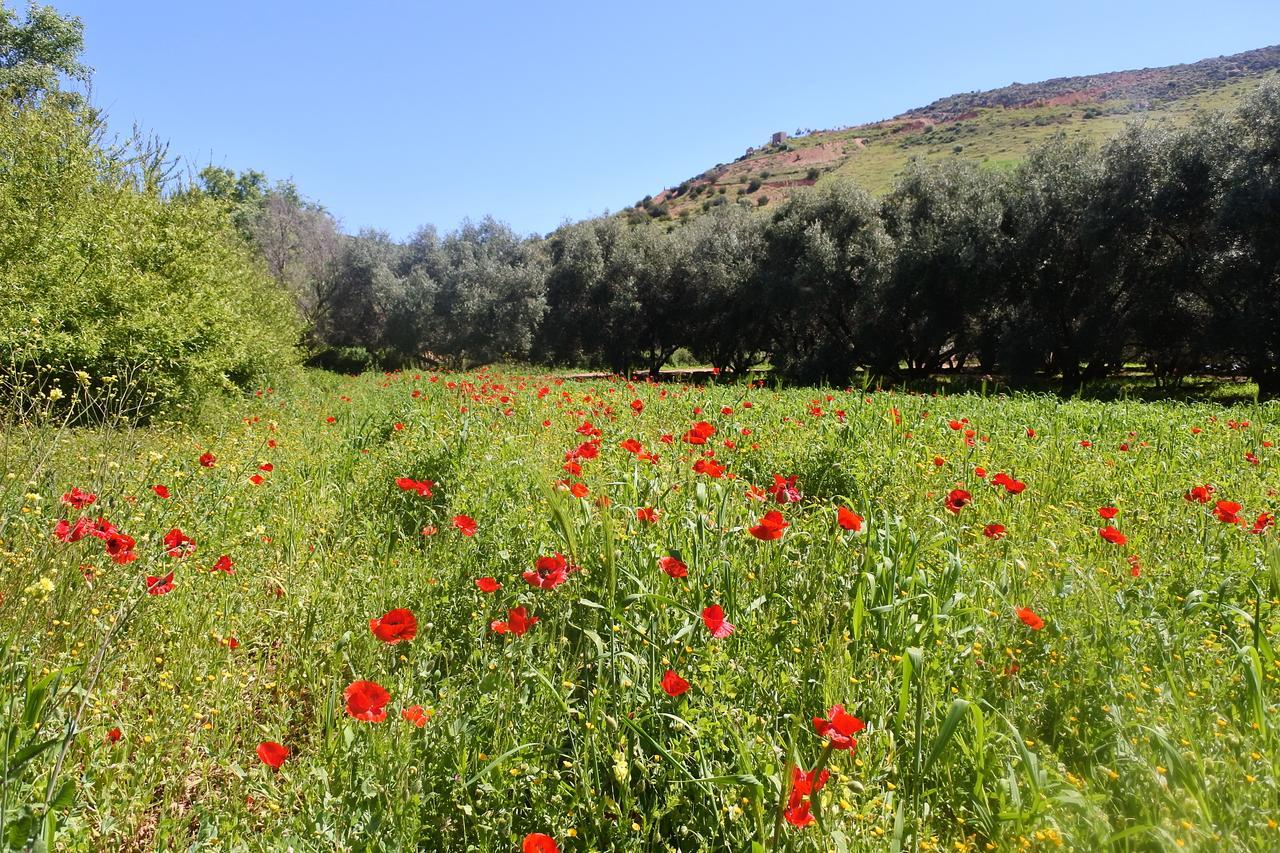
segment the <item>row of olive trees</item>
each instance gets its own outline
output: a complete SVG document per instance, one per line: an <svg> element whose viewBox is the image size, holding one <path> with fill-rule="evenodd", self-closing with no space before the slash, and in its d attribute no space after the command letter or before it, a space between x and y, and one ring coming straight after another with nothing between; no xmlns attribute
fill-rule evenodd
<svg viewBox="0 0 1280 853"><path fill-rule="evenodd" d="M655 371L679 349L733 373L769 359L780 374L798 382L845 382L860 368L885 376L921 375L969 364L1019 380L1035 374L1060 375L1067 389L1137 360L1167 379L1210 369L1253 377L1266 395L1280 393L1280 86L1264 85L1230 114L1205 116L1183 129L1136 124L1102 146L1060 138L1035 150L1017 169L997 173L963 161L912 162L885 197L873 198L851 183L837 181L793 196L766 215L728 204L676 227L609 216L564 225L544 239L522 238L490 218L443 237L427 228L403 244L375 232L343 237L329 214L299 198L291 186L268 189L258 176L205 175L206 191L248 205L242 229L258 246L274 275L292 289L309 323L312 346L367 350L388 366L434 357L455 365L515 358L553 364Z"/></svg>

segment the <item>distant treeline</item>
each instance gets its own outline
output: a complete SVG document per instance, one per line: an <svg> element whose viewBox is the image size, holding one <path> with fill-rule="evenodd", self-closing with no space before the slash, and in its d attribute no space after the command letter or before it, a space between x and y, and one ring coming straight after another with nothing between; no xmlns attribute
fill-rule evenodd
<svg viewBox="0 0 1280 853"><path fill-rule="evenodd" d="M1204 371L1251 377L1266 395L1280 394L1280 86L1266 83L1229 114L1202 115L1185 129L1135 124L1101 147L1061 138L1038 149L1012 171L995 173L962 161L914 162L885 197L876 200L850 182L833 181L796 194L766 214L729 203L682 223L656 223L639 216L607 216L565 225L543 239L523 238L489 218L442 237L428 227L403 244L373 232L343 237L332 219L287 187L268 188L262 176L205 170L205 190L238 206L245 231L298 299L317 360L339 369L402 365L432 358L456 366L510 359L624 371L656 370L680 350L732 373L769 359L779 375L796 382L845 382L859 368L890 378L970 365L1020 381L1035 374L1060 376L1066 389L1138 361L1166 380Z"/></svg>

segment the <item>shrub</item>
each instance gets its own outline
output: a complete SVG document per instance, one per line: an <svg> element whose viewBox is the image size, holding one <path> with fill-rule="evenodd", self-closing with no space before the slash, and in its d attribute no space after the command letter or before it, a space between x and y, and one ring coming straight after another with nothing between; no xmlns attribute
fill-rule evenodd
<svg viewBox="0 0 1280 853"><path fill-rule="evenodd" d="M234 228L224 205L198 192L163 196L145 169L95 142L99 127L81 115L54 104L10 109L0 130L0 223L0 378L13 392L70 377L88 387L128 375L138 383L139 401L131 414L180 416L211 391L246 389L293 359L299 326L285 294L273 284Z"/></svg>

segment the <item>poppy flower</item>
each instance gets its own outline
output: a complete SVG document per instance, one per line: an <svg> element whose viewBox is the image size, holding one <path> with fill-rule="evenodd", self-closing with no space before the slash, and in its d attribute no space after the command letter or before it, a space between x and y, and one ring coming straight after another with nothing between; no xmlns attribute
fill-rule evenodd
<svg viewBox="0 0 1280 853"><path fill-rule="evenodd" d="M545 590L551 590L568 579L570 567L567 561L559 552L554 555L538 557L535 561L534 568L524 572L523 577L529 585Z"/></svg>
<svg viewBox="0 0 1280 853"><path fill-rule="evenodd" d="M210 572L222 572L228 574L234 574L234 564L230 557L226 555L221 555L211 568Z"/></svg>
<svg viewBox="0 0 1280 853"><path fill-rule="evenodd" d="M426 723L430 720L433 715L432 712L426 710L420 705L413 705L406 708L402 709L401 714L402 718L419 728L425 727Z"/></svg>
<svg viewBox="0 0 1280 853"><path fill-rule="evenodd" d="M988 538L994 540L1002 539L1006 534L1006 527L998 523L992 523L987 525L983 529L983 535Z"/></svg>
<svg viewBox="0 0 1280 853"><path fill-rule="evenodd" d="M111 560L120 565L125 565L137 559L137 555L133 550L136 544L134 538L118 531L113 530L104 541L105 551Z"/></svg>
<svg viewBox="0 0 1280 853"><path fill-rule="evenodd" d="M1033 630L1038 631L1042 629L1045 624L1042 618L1029 608L1024 607L1018 609L1016 613L1018 617L1022 622Z"/></svg>
<svg viewBox="0 0 1280 853"><path fill-rule="evenodd" d="M856 717L847 713L842 705L837 704L831 707L826 718L813 717L812 722L817 734L827 739L833 749L854 751L858 741L852 736L865 729L865 723Z"/></svg>
<svg viewBox="0 0 1280 853"><path fill-rule="evenodd" d="M122 730L118 727L113 727L108 731L104 737L104 742L111 744L118 743L122 738Z"/></svg>
<svg viewBox="0 0 1280 853"><path fill-rule="evenodd" d="M645 405L643 401L639 399L635 399L630 403L630 407L633 412L638 415L643 412Z"/></svg>
<svg viewBox="0 0 1280 853"><path fill-rule="evenodd" d="M692 468L695 473L704 474L713 479L718 479L724 475L725 469L712 459L701 458L696 460Z"/></svg>
<svg viewBox="0 0 1280 853"><path fill-rule="evenodd" d="M719 639L725 638L731 635L736 628L733 624L726 621L722 607L716 603L705 608L701 614L702 620L713 637Z"/></svg>
<svg viewBox="0 0 1280 853"><path fill-rule="evenodd" d="M290 754L290 749L282 744L272 741L266 741L259 744L257 748L257 756L264 764L278 771Z"/></svg>
<svg viewBox="0 0 1280 853"><path fill-rule="evenodd" d="M696 445L704 445L716 432L715 427L704 421L699 421L692 426L682 437L682 441L689 444Z"/></svg>
<svg viewBox="0 0 1280 853"><path fill-rule="evenodd" d="M396 484L401 490L414 493L421 497L429 498L433 497L433 489L435 482L428 480L416 480L406 477L401 477L396 479Z"/></svg>
<svg viewBox="0 0 1280 853"><path fill-rule="evenodd" d="M398 608L389 611L381 617L369 620L370 629L376 638L387 644L394 644L404 641L411 641L416 637L417 629L417 621L412 611L406 608Z"/></svg>
<svg viewBox="0 0 1280 853"><path fill-rule="evenodd" d="M354 681L346 688L343 695L348 715L357 720L367 722L383 722L386 718L385 706L390 700L390 694L380 685L371 681Z"/></svg>
<svg viewBox="0 0 1280 853"><path fill-rule="evenodd" d="M643 451L643 446L636 438L628 438L619 444L620 448L632 454L638 454Z"/></svg>
<svg viewBox="0 0 1280 853"><path fill-rule="evenodd" d="M214 467L216 463L216 458L211 452L204 452L198 459L200 466L208 468Z"/></svg>
<svg viewBox="0 0 1280 853"><path fill-rule="evenodd" d="M1236 502L1225 500L1218 500L1213 511L1216 518L1221 522L1235 524L1240 522L1239 512L1241 511L1242 505Z"/></svg>
<svg viewBox="0 0 1280 853"><path fill-rule="evenodd" d="M964 489L956 488L949 492L945 504L947 510L954 514L958 514L962 508L972 502L972 495Z"/></svg>
<svg viewBox="0 0 1280 853"><path fill-rule="evenodd" d="M165 554L172 558L182 558L195 551L196 547L193 540L177 528L173 528L165 534L163 541L166 548Z"/></svg>
<svg viewBox="0 0 1280 853"><path fill-rule="evenodd" d="M653 524L657 522L659 513L657 509L650 507L639 508L635 511L635 515L638 521L649 524Z"/></svg>
<svg viewBox="0 0 1280 853"><path fill-rule="evenodd" d="M1003 486L1008 493L1013 494L1019 494L1026 489L1026 484L1013 478L1004 472L999 472L989 480L994 485Z"/></svg>
<svg viewBox="0 0 1280 853"><path fill-rule="evenodd" d="M1118 508L1111 506L1103 506L1096 511L1101 518L1108 520L1114 519L1118 513Z"/></svg>
<svg viewBox="0 0 1280 853"><path fill-rule="evenodd" d="M668 669L663 676L661 681L661 685L664 691L670 696L674 698L679 696L686 692L690 687L689 683L672 670Z"/></svg>
<svg viewBox="0 0 1280 853"><path fill-rule="evenodd" d="M801 500L802 496L796 485L797 477L784 478L780 475L775 474L773 483L768 489L769 494L773 497L775 502L780 504L795 503Z"/></svg>
<svg viewBox="0 0 1280 853"><path fill-rule="evenodd" d="M455 527L460 531L463 536L470 537L474 536L477 530L477 525L474 519L466 515L458 515L453 517L452 522Z"/></svg>
<svg viewBox="0 0 1280 853"><path fill-rule="evenodd" d="M59 541L68 544L77 542L91 533L92 525L88 518L80 517L73 523L61 518L54 527L53 534Z"/></svg>
<svg viewBox="0 0 1280 853"><path fill-rule="evenodd" d="M1209 485L1203 485L1201 486L1196 486L1191 489L1184 495L1184 499L1190 502L1197 502L1203 504L1207 504L1212 494L1215 490L1213 486Z"/></svg>
<svg viewBox="0 0 1280 853"><path fill-rule="evenodd" d="M261 474L254 474L248 478L249 482L255 486L260 485L265 481Z"/></svg>
<svg viewBox="0 0 1280 853"><path fill-rule="evenodd" d="M688 576L688 568L681 560L673 556L667 556L659 557L658 564L660 569L670 577L674 579L680 579Z"/></svg>
<svg viewBox="0 0 1280 853"><path fill-rule="evenodd" d="M490 627L495 633L502 634L510 633L516 636L522 636L535 624L539 621L538 617L529 616L526 608L521 606L508 611L508 620L492 622Z"/></svg>
<svg viewBox="0 0 1280 853"><path fill-rule="evenodd" d="M584 483L578 482L573 484L569 487L569 491L572 496L579 499L585 498L589 493L589 488Z"/></svg>
<svg viewBox="0 0 1280 853"><path fill-rule="evenodd" d="M174 572L170 572L165 576L161 577L151 576L146 576L146 590L148 594L154 596L167 594L175 588L174 577Z"/></svg>
<svg viewBox="0 0 1280 853"><path fill-rule="evenodd" d="M1123 545L1127 543L1127 537L1117 529L1109 525L1099 529L1099 534L1101 538L1111 543L1118 545Z"/></svg>
<svg viewBox="0 0 1280 853"><path fill-rule="evenodd" d="M1258 515L1253 526L1249 532L1255 534L1261 534L1274 525L1275 520L1274 515L1264 512Z"/></svg>
<svg viewBox="0 0 1280 853"><path fill-rule="evenodd" d="M861 530L864 520L861 516L855 513L847 507L841 505L837 512L837 523L840 528L847 531L857 532Z"/></svg>
<svg viewBox="0 0 1280 853"><path fill-rule="evenodd" d="M480 591L487 593L493 593L502 588L502 584L498 582L494 578L485 576L474 581L476 586Z"/></svg>
<svg viewBox="0 0 1280 853"><path fill-rule="evenodd" d="M69 492L61 496L60 502L77 510L82 509L96 502L97 496L91 493L83 491L77 487L73 487Z"/></svg>
<svg viewBox="0 0 1280 853"><path fill-rule="evenodd" d="M166 486L158 484L153 486L152 487L152 491L159 497L163 499L168 499L170 496L170 491Z"/></svg>
<svg viewBox="0 0 1280 853"><path fill-rule="evenodd" d="M270 473L273 472L274 468L273 464L269 462L260 465L259 470L266 473Z"/></svg>
<svg viewBox="0 0 1280 853"><path fill-rule="evenodd" d="M421 531L421 535L427 537L434 536L438 532L438 528L432 525L429 525L424 527Z"/></svg>
<svg viewBox="0 0 1280 853"><path fill-rule="evenodd" d="M561 853L556 842L551 836L541 833L530 833L523 838L521 853Z"/></svg>
<svg viewBox="0 0 1280 853"><path fill-rule="evenodd" d="M803 828L812 824L815 820L810 811L812 795L822 789L831 774L825 769L817 773L803 771L798 767L794 767L792 774L792 783L787 806L783 813L787 821L798 828Z"/></svg>
<svg viewBox="0 0 1280 853"><path fill-rule="evenodd" d="M774 509L764 515L755 526L749 528L750 534L761 541L772 541L781 538L786 528L790 526L783 518L782 514Z"/></svg>

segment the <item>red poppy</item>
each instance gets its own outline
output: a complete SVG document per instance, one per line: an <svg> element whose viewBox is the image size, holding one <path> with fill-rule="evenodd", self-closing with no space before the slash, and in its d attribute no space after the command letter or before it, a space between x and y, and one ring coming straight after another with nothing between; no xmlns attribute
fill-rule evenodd
<svg viewBox="0 0 1280 853"><path fill-rule="evenodd" d="M636 438L628 438L620 443L619 446L626 451L633 454L638 454L643 451L643 446Z"/></svg>
<svg viewBox="0 0 1280 853"><path fill-rule="evenodd" d="M401 477L396 479L396 485L402 490L416 493L420 497L430 498L434 495L432 490L435 485L434 481L426 480L416 480L406 477Z"/></svg>
<svg viewBox="0 0 1280 853"><path fill-rule="evenodd" d="M263 472L269 473L273 472L274 468L273 464L269 462L260 465L259 470Z"/></svg>
<svg viewBox="0 0 1280 853"><path fill-rule="evenodd" d="M560 853L559 848L556 842L551 836L541 833L529 833L523 840L521 853Z"/></svg>
<svg viewBox="0 0 1280 853"><path fill-rule="evenodd" d="M254 474L248 478L250 483L256 486L260 485L264 482L264 478L259 474Z"/></svg>
<svg viewBox="0 0 1280 853"><path fill-rule="evenodd" d="M1213 511L1216 518L1221 522L1235 524L1241 521L1239 514L1243 506L1236 502L1225 500L1218 500Z"/></svg>
<svg viewBox="0 0 1280 853"><path fill-rule="evenodd" d="M266 741L259 744L257 748L257 756L264 764L278 771L290 753L290 749L282 744L272 741Z"/></svg>
<svg viewBox="0 0 1280 853"><path fill-rule="evenodd" d="M989 480L994 485L1003 486L1008 493L1013 494L1019 494L1026 489L1026 484L1013 478L1004 472L999 472Z"/></svg>
<svg viewBox="0 0 1280 853"><path fill-rule="evenodd" d="M711 478L716 479L722 477L726 470L713 459L699 458L692 467L694 473L704 474Z"/></svg>
<svg viewBox="0 0 1280 853"><path fill-rule="evenodd" d="M686 692L691 687L689 683L672 670L668 669L663 676L661 681L661 685L664 691L671 697L677 697Z"/></svg>
<svg viewBox="0 0 1280 853"><path fill-rule="evenodd" d="M801 501L802 495L796 486L797 476L784 478L776 473L773 477L774 482L768 489L769 494L773 497L775 502L780 504L795 503Z"/></svg>
<svg viewBox="0 0 1280 853"><path fill-rule="evenodd" d="M1003 538L1006 534L1006 527L998 523L992 523L987 525L983 529L983 535L990 539L997 540Z"/></svg>
<svg viewBox="0 0 1280 853"><path fill-rule="evenodd" d="M134 538L113 529L105 539L104 544L106 553L112 561L120 565L125 565L137 559L137 555L133 550L136 544Z"/></svg>
<svg viewBox="0 0 1280 853"><path fill-rule="evenodd" d="M80 517L73 524L65 519L61 519L57 522L52 534L61 542L70 544L78 541L91 533L93 528L92 523L88 518Z"/></svg>
<svg viewBox="0 0 1280 853"><path fill-rule="evenodd" d="M118 727L113 727L108 731L104 737L104 741L109 744L114 744L119 742L122 738L122 730Z"/></svg>
<svg viewBox="0 0 1280 853"><path fill-rule="evenodd" d="M568 562L558 551L555 555L538 557L535 561L534 568L524 572L523 577L529 585L545 590L551 590L568 579L568 574L571 568Z"/></svg>
<svg viewBox="0 0 1280 853"><path fill-rule="evenodd" d="M692 426L682 437L682 441L695 445L701 445L706 444L707 440L715 434L716 430L712 425L704 421L699 421Z"/></svg>
<svg viewBox="0 0 1280 853"><path fill-rule="evenodd" d="M783 813L787 821L798 828L803 828L812 824L815 820L810 811L812 795L822 789L831 774L825 769L817 773L803 771L798 767L794 767L792 774L792 783L787 806Z"/></svg>
<svg viewBox="0 0 1280 853"><path fill-rule="evenodd" d="M676 557L667 555L659 558L658 563L660 569L673 579L678 579L687 577L688 571L686 564Z"/></svg>
<svg viewBox="0 0 1280 853"><path fill-rule="evenodd" d="M402 709L401 714L402 718L407 721L420 728L424 727L431 717L431 713L423 709L422 705L413 705L406 708Z"/></svg>
<svg viewBox="0 0 1280 853"><path fill-rule="evenodd" d="M428 537L433 536L438 532L438 528L432 525L429 525L424 527L421 531L421 535Z"/></svg>
<svg viewBox="0 0 1280 853"><path fill-rule="evenodd" d="M386 719L385 705L390 701L390 695L383 687L373 681L354 681L346 688L343 695L348 715L357 720L368 722L380 722Z"/></svg>
<svg viewBox="0 0 1280 853"><path fill-rule="evenodd" d="M1109 542L1118 545L1123 545L1127 543L1127 537L1117 529L1109 525L1099 529L1100 537Z"/></svg>
<svg viewBox="0 0 1280 853"><path fill-rule="evenodd" d="M1114 519L1118 513L1118 508L1111 506L1104 506L1097 510L1099 516L1104 519L1109 520Z"/></svg>
<svg viewBox="0 0 1280 853"><path fill-rule="evenodd" d="M642 400L636 399L631 402L630 407L634 413L638 415L643 412L645 405Z"/></svg>
<svg viewBox="0 0 1280 853"><path fill-rule="evenodd" d="M847 531L857 532L861 530L864 520L861 516L855 513L847 507L841 505L837 512L837 523L840 528Z"/></svg>
<svg viewBox="0 0 1280 853"><path fill-rule="evenodd" d="M1016 613L1018 617L1022 622L1033 630L1038 631L1042 629L1045 624L1042 618L1029 608L1024 607L1018 609Z"/></svg>
<svg viewBox="0 0 1280 853"><path fill-rule="evenodd" d="M152 491L159 497L163 499L167 499L171 496L169 490L166 486L157 484L152 487Z"/></svg>
<svg viewBox="0 0 1280 853"><path fill-rule="evenodd" d="M638 521L649 524L653 524L657 522L659 513L657 509L650 507L636 509L635 514Z"/></svg>
<svg viewBox="0 0 1280 853"><path fill-rule="evenodd" d="M389 611L381 617L369 620L370 629L376 638L385 643L394 644L404 641L411 641L416 637L417 629L417 621L412 611L406 608L398 608Z"/></svg>
<svg viewBox="0 0 1280 853"><path fill-rule="evenodd" d="M702 620L713 637L719 639L728 637L734 632L735 628L733 624L726 621L722 607L716 603L705 608L701 614Z"/></svg>
<svg viewBox="0 0 1280 853"><path fill-rule="evenodd" d="M572 496L579 499L585 498L589 493L589 488L584 483L578 482L573 484L569 487L569 491Z"/></svg>
<svg viewBox="0 0 1280 853"><path fill-rule="evenodd" d="M783 518L782 514L774 509L764 515L755 526L749 528L750 534L761 541L772 541L781 538L786 528L790 526Z"/></svg>
<svg viewBox="0 0 1280 853"><path fill-rule="evenodd" d="M199 457L198 461L201 466L208 468L213 467L216 463L216 458L211 452L205 452Z"/></svg>
<svg viewBox="0 0 1280 853"><path fill-rule="evenodd" d="M234 564L230 557L226 555L221 555L211 568L210 572L222 572L228 574L234 574Z"/></svg>
<svg viewBox="0 0 1280 853"><path fill-rule="evenodd" d="M495 633L502 634L510 633L516 636L521 636L539 621L538 617L529 616L526 608L521 606L508 611L508 620L492 622L490 627Z"/></svg>
<svg viewBox="0 0 1280 853"><path fill-rule="evenodd" d="M166 555L172 558L181 558L193 553L196 549L195 542L178 528L174 528L164 535L164 544L166 548Z"/></svg>
<svg viewBox="0 0 1280 853"><path fill-rule="evenodd" d="M972 502L972 495L964 489L956 488L949 492L945 505L947 510L954 514L958 514L962 508Z"/></svg>
<svg viewBox="0 0 1280 853"><path fill-rule="evenodd" d="M96 502L97 495L83 491L77 487L73 487L69 492L61 496L60 502L77 510L82 509Z"/></svg>
<svg viewBox="0 0 1280 853"><path fill-rule="evenodd" d="M174 572L170 572L165 576L161 577L151 576L146 576L146 590L149 595L163 595L171 591L175 588L174 577Z"/></svg>
<svg viewBox="0 0 1280 853"><path fill-rule="evenodd" d="M1203 504L1207 504L1215 490L1213 486L1209 485L1204 485L1200 486L1196 486L1191 489L1184 495L1184 499L1191 502L1197 502Z"/></svg>
<svg viewBox="0 0 1280 853"><path fill-rule="evenodd" d="M1258 515L1253 526L1249 532L1255 534L1261 534L1274 525L1275 520L1274 515L1264 512Z"/></svg>
<svg viewBox="0 0 1280 853"><path fill-rule="evenodd" d="M863 721L847 713L842 705L837 704L831 707L826 718L813 717L812 721L817 734L826 738L834 750L856 750L857 740L852 736L865 729Z"/></svg>
<svg viewBox="0 0 1280 853"><path fill-rule="evenodd" d="M480 591L487 593L493 593L502 588L502 584L498 582L494 578L485 576L474 581L476 586Z"/></svg>
<svg viewBox="0 0 1280 853"><path fill-rule="evenodd" d="M477 525L474 519L466 515L455 515L452 520L453 525L460 531L463 536L470 537L474 536L477 531Z"/></svg>

